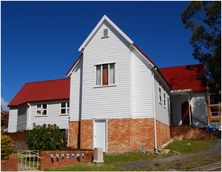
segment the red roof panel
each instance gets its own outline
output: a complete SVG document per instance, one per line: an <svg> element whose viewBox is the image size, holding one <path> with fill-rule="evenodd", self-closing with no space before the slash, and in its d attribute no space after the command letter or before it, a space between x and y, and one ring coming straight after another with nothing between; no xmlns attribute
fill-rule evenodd
<svg viewBox="0 0 222 172"><path fill-rule="evenodd" d="M63 79L44 81L38 82L26 83L20 90L8 105L9 106L14 106L29 102L48 101L52 100L56 100L69 99L70 89L70 79L68 78L64 79Z"/></svg>
<svg viewBox="0 0 222 172"><path fill-rule="evenodd" d="M206 87L204 81L203 83L202 77L205 76L205 70L204 65L200 64L196 64L198 65L191 65L179 66L175 67L161 68L159 69L164 77L165 77L170 86L171 86L172 90L191 89L194 91L192 92L201 91L206 91Z"/></svg>

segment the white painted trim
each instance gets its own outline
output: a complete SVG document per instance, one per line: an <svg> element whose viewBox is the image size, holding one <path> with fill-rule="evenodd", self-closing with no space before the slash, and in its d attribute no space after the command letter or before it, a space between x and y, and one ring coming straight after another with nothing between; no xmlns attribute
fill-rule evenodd
<svg viewBox="0 0 222 172"><path fill-rule="evenodd" d="M104 63L94 64L94 84L93 88L109 87L116 86L117 86L117 66L116 64L118 63L114 62L108 62ZM106 64L108 65L108 85L102 85L103 81L103 65ZM96 66L100 66L99 65L101 66L101 85L96 85ZM115 81L115 82L114 84L110 84L110 64L114 64Z"/></svg>
<svg viewBox="0 0 222 172"><path fill-rule="evenodd" d="M155 66L141 53L136 47L132 46L145 60L153 67Z"/></svg>
<svg viewBox="0 0 222 172"><path fill-rule="evenodd" d="M155 98L155 82L154 84L155 80L154 73L154 68L152 68L152 93L153 91L152 98L153 96L152 100L153 98L152 104L153 102L153 113L154 127L154 148L157 149L157 141L156 126L156 114L155 107L156 109ZM158 93L159 91L159 86L158 88ZM159 97L158 98L159 100Z"/></svg>
<svg viewBox="0 0 222 172"><path fill-rule="evenodd" d="M100 121L104 121L105 119L105 126L106 124L105 129L106 127L105 136L106 134L105 139L105 152L107 152L108 148L108 125L107 118L102 119L100 118L93 118L93 148L94 150L95 140L94 138L96 137L94 137L95 133L95 122L96 120Z"/></svg>
<svg viewBox="0 0 222 172"><path fill-rule="evenodd" d="M97 25L96 26L92 31L85 41L83 43L78 50L79 51L83 52L84 49L88 43L98 30L104 21L106 21L118 32L119 32L120 35L123 36L124 39L131 44L133 44L133 41L123 32L105 15L104 15Z"/></svg>
<svg viewBox="0 0 222 172"><path fill-rule="evenodd" d="M83 53L80 58L72 68L66 76L69 77L70 77L74 70L74 69L78 64L82 58L83 57Z"/></svg>

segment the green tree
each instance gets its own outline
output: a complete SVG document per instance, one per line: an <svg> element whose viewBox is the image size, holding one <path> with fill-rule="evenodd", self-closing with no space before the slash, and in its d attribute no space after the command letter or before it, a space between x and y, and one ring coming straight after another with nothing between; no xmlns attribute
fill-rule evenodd
<svg viewBox="0 0 222 172"><path fill-rule="evenodd" d="M208 84L210 90L218 94L221 87L221 1L203 1L205 2L197 1L191 1L186 8L181 14L182 21L185 25L185 29L190 29L192 32L190 39L190 42L194 49L192 54L195 59L199 60L200 63L205 65L206 73L207 84Z"/></svg>

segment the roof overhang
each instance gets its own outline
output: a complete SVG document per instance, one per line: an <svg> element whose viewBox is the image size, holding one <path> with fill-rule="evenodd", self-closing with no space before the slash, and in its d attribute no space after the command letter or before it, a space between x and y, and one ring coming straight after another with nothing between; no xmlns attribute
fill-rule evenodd
<svg viewBox="0 0 222 172"><path fill-rule="evenodd" d="M192 89L185 89L181 90L171 90L170 95L190 95L190 97L193 97L193 93Z"/></svg>
<svg viewBox="0 0 222 172"><path fill-rule="evenodd" d="M105 21L106 21L118 32L119 32L120 35L128 42L130 42L128 43L132 45L133 43L133 41L123 32L106 16L106 15L105 14L96 26L92 31L85 41L83 43L78 50L79 51L83 52L84 49L88 43L98 30L103 23Z"/></svg>

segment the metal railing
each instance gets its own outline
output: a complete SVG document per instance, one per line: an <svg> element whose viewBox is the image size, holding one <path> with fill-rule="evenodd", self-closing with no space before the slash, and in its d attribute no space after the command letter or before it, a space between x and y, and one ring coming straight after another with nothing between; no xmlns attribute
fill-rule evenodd
<svg viewBox="0 0 222 172"><path fill-rule="evenodd" d="M38 170L39 162L39 151L37 150L18 150L17 155L18 153L19 158L18 167L18 171L36 171Z"/></svg>
<svg viewBox="0 0 222 172"><path fill-rule="evenodd" d="M209 122L210 126L214 127L218 127L216 128L221 127L221 122L210 122L210 124Z"/></svg>

